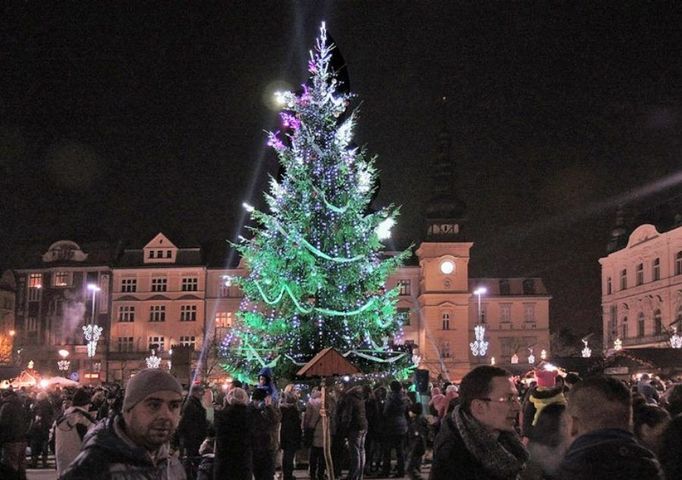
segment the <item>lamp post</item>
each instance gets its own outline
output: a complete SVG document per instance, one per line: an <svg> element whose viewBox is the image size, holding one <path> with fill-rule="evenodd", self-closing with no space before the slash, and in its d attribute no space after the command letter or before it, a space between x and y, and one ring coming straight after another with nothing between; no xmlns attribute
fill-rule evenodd
<svg viewBox="0 0 682 480"><path fill-rule="evenodd" d="M95 324L95 317L96 295L101 289L95 284L88 284L87 287L92 293L92 300L91 309L92 311L90 324L83 326L84 335L87 343L87 354L90 360L90 373L93 369L93 359L96 353L97 343L103 331L102 327Z"/></svg>
<svg viewBox="0 0 682 480"><path fill-rule="evenodd" d="M478 322L474 329L475 335L475 340L469 344L473 356L485 356L488 348L489 342L485 341L485 328L482 316L481 303L481 295L485 294L488 290L484 287L479 287L473 292L478 298L478 310L477 314Z"/></svg>

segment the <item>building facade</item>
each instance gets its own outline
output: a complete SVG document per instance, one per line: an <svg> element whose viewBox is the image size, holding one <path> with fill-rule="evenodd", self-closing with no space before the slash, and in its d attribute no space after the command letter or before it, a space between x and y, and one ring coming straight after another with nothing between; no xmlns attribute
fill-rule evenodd
<svg viewBox="0 0 682 480"><path fill-rule="evenodd" d="M14 353L14 339L16 335L15 317L16 284L13 272L7 270L0 277L0 365L13 363Z"/></svg>
<svg viewBox="0 0 682 480"><path fill-rule="evenodd" d="M668 347L674 330L679 331L682 320L682 227L677 227L661 234L653 224L643 224L636 228L629 236L625 245L599 260L601 267L604 349L612 349L616 340L625 348Z"/></svg>

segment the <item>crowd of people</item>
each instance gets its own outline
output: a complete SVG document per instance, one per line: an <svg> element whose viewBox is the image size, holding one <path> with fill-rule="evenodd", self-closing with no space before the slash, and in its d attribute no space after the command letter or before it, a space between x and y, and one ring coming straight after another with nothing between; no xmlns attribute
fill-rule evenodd
<svg viewBox="0 0 682 480"><path fill-rule="evenodd" d="M608 478L645 479L682 478L682 460L678 454L682 441L682 384L666 388L662 382L644 375L632 386L607 375L580 379L576 374L558 375L554 369L536 368L532 383L522 382L505 370L494 366L478 366L463 377L459 384L432 385L429 392L415 393L414 386L394 380L385 385L335 384L304 390L291 383L279 391L268 368L261 371L257 385L249 387L235 380L226 390L214 390L196 381L185 390L172 375L162 369L146 369L131 377L124 390L118 386L47 391L4 390L0 407L0 479L25 479L25 467L47 467L48 450L54 451L58 478L65 480L130 479L187 480L233 479L238 480L293 480L296 464L307 463L307 478L320 480L331 477L358 480L365 477L422 479L422 465L425 455L431 460L430 480L463 479L519 480Z"/></svg>

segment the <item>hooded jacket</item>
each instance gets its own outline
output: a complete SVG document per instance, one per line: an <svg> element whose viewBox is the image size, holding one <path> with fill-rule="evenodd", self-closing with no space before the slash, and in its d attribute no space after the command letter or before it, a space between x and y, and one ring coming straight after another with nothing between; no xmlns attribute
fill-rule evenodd
<svg viewBox="0 0 682 480"><path fill-rule="evenodd" d="M162 446L153 460L147 450L134 444L126 435L123 428L123 419L119 416L99 422L86 436L81 452L59 480L185 480L186 476L184 468L178 459L170 454L168 445Z"/></svg>
<svg viewBox="0 0 682 480"><path fill-rule="evenodd" d="M57 476L61 475L78 455L81 449L82 443L87 431L95 425L95 419L89 414L85 408L78 406L71 406L55 422L54 430L55 444L55 456L57 471Z"/></svg>

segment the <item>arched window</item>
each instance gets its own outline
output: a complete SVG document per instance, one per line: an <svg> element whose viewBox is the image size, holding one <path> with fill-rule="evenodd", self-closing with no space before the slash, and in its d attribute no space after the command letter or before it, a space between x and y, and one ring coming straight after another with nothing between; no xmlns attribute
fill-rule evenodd
<svg viewBox="0 0 682 480"><path fill-rule="evenodd" d="M643 263L641 263L637 265L636 270L636 285L642 285L644 282L644 272Z"/></svg>
<svg viewBox="0 0 682 480"><path fill-rule="evenodd" d="M624 291L627 287L627 269L623 269L620 274L620 289Z"/></svg>
<svg viewBox="0 0 682 480"><path fill-rule="evenodd" d="M622 339L624 339L628 338L628 317L626 316L627 317L623 317L622 332Z"/></svg>
<svg viewBox="0 0 682 480"><path fill-rule="evenodd" d="M607 277L607 282L606 287L607 295L611 295L612 293L612 281L611 277Z"/></svg>
<svg viewBox="0 0 682 480"><path fill-rule="evenodd" d="M450 328L450 313L448 312L443 312L442 315L442 329L445 330L449 330Z"/></svg>
<svg viewBox="0 0 682 480"><path fill-rule="evenodd" d="M638 337L643 337L645 333L645 317L643 312L640 312L638 316L637 327L637 333Z"/></svg>
<svg viewBox="0 0 682 480"><path fill-rule="evenodd" d="M677 275L681 275L682 273L682 251L681 251L676 254L675 268L675 274Z"/></svg>
<svg viewBox="0 0 682 480"><path fill-rule="evenodd" d="M656 309L654 312L654 335L659 335L663 333L663 327L661 311L660 309Z"/></svg>

